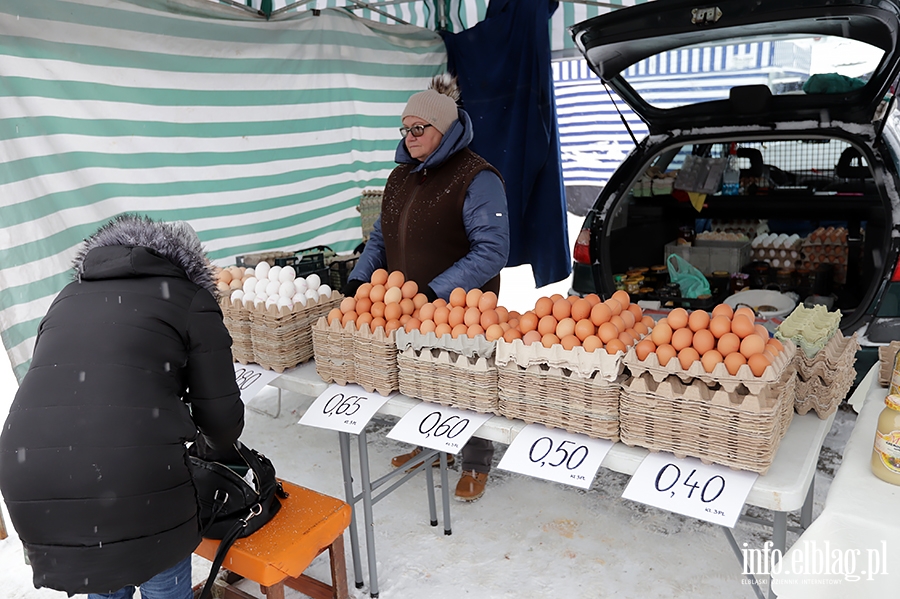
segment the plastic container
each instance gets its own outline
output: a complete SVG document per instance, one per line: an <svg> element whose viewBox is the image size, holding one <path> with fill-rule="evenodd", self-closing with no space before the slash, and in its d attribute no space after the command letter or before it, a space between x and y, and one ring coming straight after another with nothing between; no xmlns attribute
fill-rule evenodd
<svg viewBox="0 0 900 599"><path fill-rule="evenodd" d="M886 482L896 485L900 485L900 395L888 395L885 400L885 407L879 417L877 425L871 462L872 473L878 478Z"/></svg>
<svg viewBox="0 0 900 599"><path fill-rule="evenodd" d="M737 160L737 151L736 144L731 144L730 152L726 159L724 171L722 177L722 195L740 195L740 169Z"/></svg>

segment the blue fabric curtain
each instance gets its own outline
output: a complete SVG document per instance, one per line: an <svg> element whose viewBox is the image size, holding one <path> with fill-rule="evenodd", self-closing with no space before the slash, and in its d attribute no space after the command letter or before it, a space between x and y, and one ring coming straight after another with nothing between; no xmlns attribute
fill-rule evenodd
<svg viewBox="0 0 900 599"><path fill-rule="evenodd" d="M499 170L504 177L509 205L511 248L508 266L531 264L537 287L565 279L572 272L568 241L566 207L550 60L549 20L559 4L552 0L491 0L485 19L469 29L458 33L441 32L448 54L448 70L457 76L464 108L473 119L475 138L470 147Z"/></svg>

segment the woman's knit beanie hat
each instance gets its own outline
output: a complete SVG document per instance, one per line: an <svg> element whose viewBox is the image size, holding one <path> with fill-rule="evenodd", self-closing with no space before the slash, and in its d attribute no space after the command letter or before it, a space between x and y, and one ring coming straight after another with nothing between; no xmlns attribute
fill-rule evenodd
<svg viewBox="0 0 900 599"><path fill-rule="evenodd" d="M401 116L401 120L408 116L414 116L423 119L434 126L441 134L445 134L450 127L458 118L457 101L459 97L459 91L454 77L446 73L433 77L428 89L411 96Z"/></svg>

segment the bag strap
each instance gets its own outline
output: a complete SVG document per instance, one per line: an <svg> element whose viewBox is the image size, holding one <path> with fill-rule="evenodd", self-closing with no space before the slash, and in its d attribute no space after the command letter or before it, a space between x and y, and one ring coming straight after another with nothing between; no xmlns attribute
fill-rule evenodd
<svg viewBox="0 0 900 599"><path fill-rule="evenodd" d="M214 498L213 506L208 520L205 524L201 526L201 537L205 536L209 529L215 522L218 516L224 508L228 500L229 496L228 492L224 492L224 496L220 497L220 492L217 488Z"/></svg>
<svg viewBox="0 0 900 599"><path fill-rule="evenodd" d="M224 561L225 556L239 536L242 529L248 525L248 521L262 512L262 505L258 503L253 506L248 514L243 518L235 522L221 540L212 564L209 576L201 592L196 599L208 599L216 577Z"/></svg>

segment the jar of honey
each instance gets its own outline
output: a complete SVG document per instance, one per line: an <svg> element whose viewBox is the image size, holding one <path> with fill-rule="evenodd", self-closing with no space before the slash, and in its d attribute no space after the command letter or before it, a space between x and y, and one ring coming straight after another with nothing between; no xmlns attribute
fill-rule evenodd
<svg viewBox="0 0 900 599"><path fill-rule="evenodd" d="M872 471L875 476L882 480L895 485L900 485L900 395L888 395L885 400L885 407L880 414L877 425L871 462Z"/></svg>

